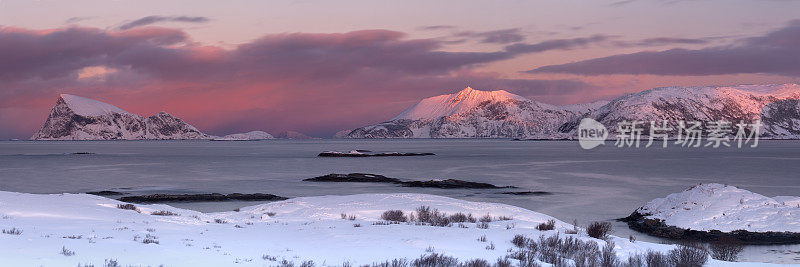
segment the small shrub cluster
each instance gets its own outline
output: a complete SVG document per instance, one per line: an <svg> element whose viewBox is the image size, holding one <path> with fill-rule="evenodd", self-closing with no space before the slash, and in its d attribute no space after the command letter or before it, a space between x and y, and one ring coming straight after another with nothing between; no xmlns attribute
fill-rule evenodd
<svg viewBox="0 0 800 267"><path fill-rule="evenodd" d="M591 237L599 239L605 239L611 232L613 228L613 226L608 222L599 222L595 221L590 224L589 225L586 230L587 234Z"/></svg>
<svg viewBox="0 0 800 267"><path fill-rule="evenodd" d="M607 257L606 261L618 261L613 251L613 245L603 248L608 250L603 254L595 241L583 241L577 238L570 236L562 238L558 234L547 237L541 236L538 241L520 235L516 236L512 239L512 243L520 249L512 253L509 257L519 260L521 266L535 266L537 260L559 266L565 266L567 258L572 260L575 266L600 266L603 257Z"/></svg>
<svg viewBox="0 0 800 267"><path fill-rule="evenodd" d="M151 215L162 216L178 216L181 214L174 213L170 211L162 210L158 211L155 211L151 213Z"/></svg>
<svg viewBox="0 0 800 267"><path fill-rule="evenodd" d="M457 266L459 262L455 257L446 256L442 254L433 253L428 255L424 255L419 258L414 260L411 265L417 267L415 266L434 267Z"/></svg>
<svg viewBox="0 0 800 267"><path fill-rule="evenodd" d="M225 224L228 222L222 219L214 219L214 222L218 224Z"/></svg>
<svg viewBox="0 0 800 267"><path fill-rule="evenodd" d="M12 229L2 229L2 233L4 234L15 235L21 235L23 231L20 229L14 228L10 228Z"/></svg>
<svg viewBox="0 0 800 267"><path fill-rule="evenodd" d="M145 237L142 241L143 244L159 244L158 237L153 235L148 234L147 233Z"/></svg>
<svg viewBox="0 0 800 267"><path fill-rule="evenodd" d="M121 267L121 265L114 259L106 259L104 265L102 266L107 267Z"/></svg>
<svg viewBox="0 0 800 267"><path fill-rule="evenodd" d="M117 207L119 209L127 210L131 210L139 212L139 211L135 205L131 204L118 204Z"/></svg>
<svg viewBox="0 0 800 267"><path fill-rule="evenodd" d="M537 229L541 231L554 230L555 228L555 220L551 219L547 221L548 222L538 224L537 227Z"/></svg>
<svg viewBox="0 0 800 267"><path fill-rule="evenodd" d="M668 255L669 261L675 266L698 267L703 266L706 262L709 254L705 247L701 245L697 244L693 244L689 243L689 244L680 245L679 247L670 251Z"/></svg>
<svg viewBox="0 0 800 267"><path fill-rule="evenodd" d="M389 210L384 212L381 216L382 219L387 221L400 222L406 222L408 221L408 217L406 216L402 210Z"/></svg>
<svg viewBox="0 0 800 267"><path fill-rule="evenodd" d="M340 215L342 220L348 220L352 221L356 220L357 217L354 214L348 215L345 213L341 213Z"/></svg>
<svg viewBox="0 0 800 267"><path fill-rule="evenodd" d="M425 224L433 226L448 227L452 226L453 222L462 225L467 222L474 223L478 221L472 214L456 213L451 215L441 212L437 209L433 209L427 206L420 206L412 213L407 217L401 210L391 210L384 212L381 217L385 220L396 222L415 222L418 224ZM465 224L462 228L467 228Z"/></svg>

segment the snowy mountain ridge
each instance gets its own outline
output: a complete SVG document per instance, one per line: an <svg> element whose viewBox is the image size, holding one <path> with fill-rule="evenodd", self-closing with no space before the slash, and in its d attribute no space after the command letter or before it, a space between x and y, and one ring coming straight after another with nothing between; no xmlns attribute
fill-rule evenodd
<svg viewBox="0 0 800 267"><path fill-rule="evenodd" d="M409 119L407 120L432 119L464 113L469 111L485 101L504 101L508 100L529 101L528 99L508 92L504 90L490 91L482 91L473 89L467 86L465 89L453 94L442 95L428 98L422 100L410 108L406 110L391 120Z"/></svg>
<svg viewBox="0 0 800 267"><path fill-rule="evenodd" d="M78 96L66 94L61 94L41 129L30 138L34 140L131 140L154 139L209 139L210 136L201 132L195 127L172 115L163 111L146 118L139 115L130 113L110 104Z"/></svg>
<svg viewBox="0 0 800 267"><path fill-rule="evenodd" d="M66 104L76 115L87 116L99 116L111 114L116 113L125 114L129 114L129 113L113 105L95 100L74 95L66 94L59 94L60 98L63 99Z"/></svg>
<svg viewBox="0 0 800 267"><path fill-rule="evenodd" d="M762 137L796 139L800 138L800 84L770 84L765 85L712 86L692 87L661 87L623 96L611 101L596 101L591 103L556 106L538 102L504 91L479 91L469 87L457 93L426 98L387 122L339 132L335 137L344 138L523 138L546 139L575 139L580 120L587 117L595 119L610 129L614 129L622 121L699 121L705 123L712 121L724 120L734 123L741 121L749 123L759 120L763 122ZM644 125L644 134L649 133L649 125Z"/></svg>

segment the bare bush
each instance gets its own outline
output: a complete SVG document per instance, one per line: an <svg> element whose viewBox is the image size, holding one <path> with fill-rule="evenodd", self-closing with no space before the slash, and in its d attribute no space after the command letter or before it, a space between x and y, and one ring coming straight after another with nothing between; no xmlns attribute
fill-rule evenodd
<svg viewBox="0 0 800 267"><path fill-rule="evenodd" d="M645 261L648 267L669 267L670 265L669 258L665 254L658 252L652 251L648 251L645 255Z"/></svg>
<svg viewBox="0 0 800 267"><path fill-rule="evenodd" d="M458 260L452 257L443 255L441 254L433 253L429 255L424 255L419 258L414 260L411 265L415 267L450 267L458 265Z"/></svg>
<svg viewBox="0 0 800 267"><path fill-rule="evenodd" d="M417 214L416 219L421 222L426 222L431 220L431 214L432 216L431 208L427 206L421 206L416 209Z"/></svg>
<svg viewBox="0 0 800 267"><path fill-rule="evenodd" d="M537 227L538 230L542 231L553 230L555 227L555 220L551 219L547 221L548 222L538 224Z"/></svg>
<svg viewBox="0 0 800 267"><path fill-rule="evenodd" d="M59 253L65 256L71 256L75 255L75 252L70 250L63 246L62 247L62 251Z"/></svg>
<svg viewBox="0 0 800 267"><path fill-rule="evenodd" d="M647 267L644 257L642 254L637 254L633 255L630 255L626 264L623 265L626 267Z"/></svg>
<svg viewBox="0 0 800 267"><path fill-rule="evenodd" d="M463 223L468 221L468 217L466 214L462 213L459 212L449 216L450 221L456 223Z"/></svg>
<svg viewBox="0 0 800 267"><path fill-rule="evenodd" d="M487 250L495 250L495 244L494 246L493 242L489 242L491 243L484 248Z"/></svg>
<svg viewBox="0 0 800 267"><path fill-rule="evenodd" d="M489 228L489 224L486 222L479 222L481 223L477 223L476 227L480 229L487 229Z"/></svg>
<svg viewBox="0 0 800 267"><path fill-rule="evenodd" d="M725 261L738 261L738 256L744 248L743 244L739 240L735 238L726 237L710 243L709 246L711 253L712 258L715 259Z"/></svg>
<svg viewBox="0 0 800 267"><path fill-rule="evenodd" d="M699 267L704 265L708 257L708 253L705 249L698 245L679 245L679 247L670 251L668 255L669 259L673 266L682 267Z"/></svg>
<svg viewBox="0 0 800 267"><path fill-rule="evenodd" d="M509 259L505 258L498 258L496 262L493 267L512 267L512 263Z"/></svg>
<svg viewBox="0 0 800 267"><path fill-rule="evenodd" d="M492 217L488 214L483 216L478 220L481 222L487 222L485 223L491 222L493 221Z"/></svg>
<svg viewBox="0 0 800 267"><path fill-rule="evenodd" d="M590 224L589 225L586 230L588 235L591 237L601 239L605 239L611 231L612 231L613 227L610 222L599 222L595 221Z"/></svg>
<svg viewBox="0 0 800 267"><path fill-rule="evenodd" d="M488 263L488 261L481 259L474 259L472 260L471 260L459 265L459 267L492 267L492 265Z"/></svg>
<svg viewBox="0 0 800 267"><path fill-rule="evenodd" d="M600 266L605 267L616 267L620 262L614 251L614 248L615 244L611 241L607 241L605 245L603 247L602 252L601 250Z"/></svg>
<svg viewBox="0 0 800 267"><path fill-rule="evenodd" d="M300 265L300 267L314 267L315 265L315 263L313 261L309 260L307 261L303 261Z"/></svg>
<svg viewBox="0 0 800 267"><path fill-rule="evenodd" d="M515 235L511 242L513 245L519 248L523 248L526 246L527 240L523 235L518 234L516 235Z"/></svg>
<svg viewBox="0 0 800 267"><path fill-rule="evenodd" d="M408 217L406 216L402 210L389 210L384 212L383 212L381 216L382 219L387 221L402 222L406 222L408 221Z"/></svg>
<svg viewBox="0 0 800 267"><path fill-rule="evenodd" d="M477 240L481 242L486 242L487 240L487 239L486 235L483 235Z"/></svg>
<svg viewBox="0 0 800 267"><path fill-rule="evenodd" d="M354 226L352 227L357 227L355 228L360 227L361 227L361 224L357 223L352 225Z"/></svg>
<svg viewBox="0 0 800 267"><path fill-rule="evenodd" d="M162 216L178 216L181 214L174 213L170 211L162 210L158 210L160 211L155 211L151 213L151 215Z"/></svg>
<svg viewBox="0 0 800 267"><path fill-rule="evenodd" d="M15 235L21 235L23 231L23 230L12 227L11 229L2 229L2 233L4 234Z"/></svg>
<svg viewBox="0 0 800 267"><path fill-rule="evenodd" d="M104 265L102 266L107 267L123 267L114 259L106 259Z"/></svg>
<svg viewBox="0 0 800 267"><path fill-rule="evenodd" d="M407 259L403 258L404 259L394 259L390 261L386 261L378 263L375 263L371 264L371 267L408 267L409 263Z"/></svg>
<svg viewBox="0 0 800 267"><path fill-rule="evenodd" d="M228 222L222 219L214 219L214 222L218 224L225 224Z"/></svg>

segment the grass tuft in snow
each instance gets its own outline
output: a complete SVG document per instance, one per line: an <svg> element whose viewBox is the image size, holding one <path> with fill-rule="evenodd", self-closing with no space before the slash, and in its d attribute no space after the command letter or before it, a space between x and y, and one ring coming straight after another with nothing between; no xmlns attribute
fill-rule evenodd
<svg viewBox="0 0 800 267"><path fill-rule="evenodd" d="M180 216L180 214L174 213L170 211L162 210L158 211L155 211L151 213L151 215L162 216Z"/></svg>
<svg viewBox="0 0 800 267"><path fill-rule="evenodd" d="M66 256L71 256L75 255L75 252L70 250L63 246L62 245L62 249L60 253L60 254Z"/></svg>
<svg viewBox="0 0 800 267"><path fill-rule="evenodd" d="M139 211L135 205L131 204L118 204L117 207L119 209L127 210L131 210L139 212Z"/></svg>
<svg viewBox="0 0 800 267"><path fill-rule="evenodd" d="M21 235L23 231L23 230L11 227L13 228L9 229L2 229L2 233L4 234L15 235Z"/></svg>

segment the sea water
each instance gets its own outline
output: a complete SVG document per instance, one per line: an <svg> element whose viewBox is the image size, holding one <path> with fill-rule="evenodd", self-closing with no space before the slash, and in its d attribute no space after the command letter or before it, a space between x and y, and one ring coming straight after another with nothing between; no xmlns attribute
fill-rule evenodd
<svg viewBox="0 0 800 267"><path fill-rule="evenodd" d="M288 197L403 192L435 194L468 200L505 203L547 214L569 223L575 221L584 226L592 221L608 221L614 223L614 234L623 237L631 235L642 241L670 242L633 231L614 219L626 216L649 200L681 191L695 184L712 182L729 184L767 196L800 195L800 141L761 141L757 148L686 148L680 147L618 148L611 142L591 150L582 150L576 141L525 141L478 139L416 140L281 140L217 142L203 141L0 141L0 190L33 193L76 193L101 190L111 190L135 193L269 193ZM405 188L390 184L302 182L302 179L333 173L349 173L353 172L372 173L406 180L457 179L520 187L516 189L481 190ZM750 246L741 257L743 261L763 261L800 264L800 245L785 246ZM333 158L315 157L318 153L328 150L347 151L356 149L384 152L433 152L434 156L404 157ZM260 202L226 202L222 203L174 203L170 205L207 212L228 210ZM553 194L524 196L501 194L510 191L545 191Z"/></svg>

